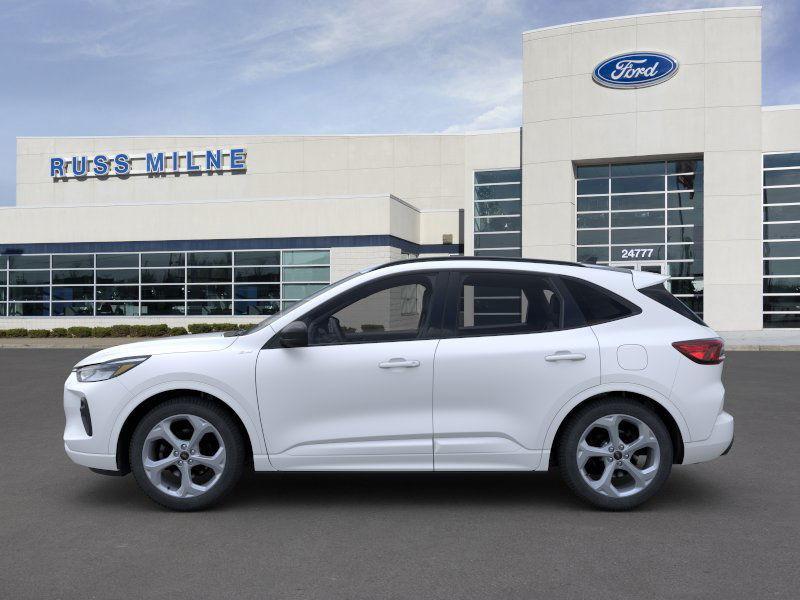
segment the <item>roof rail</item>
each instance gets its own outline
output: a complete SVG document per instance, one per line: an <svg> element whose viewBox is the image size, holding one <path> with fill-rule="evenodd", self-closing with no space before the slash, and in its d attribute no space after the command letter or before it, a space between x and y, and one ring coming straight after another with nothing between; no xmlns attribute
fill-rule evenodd
<svg viewBox="0 0 800 600"><path fill-rule="evenodd" d="M594 265L585 264L576 262L545 259L517 258L493 257L454 255L456 256L446 256L426 257L400 260L388 262L374 267L370 270L374 270L397 265L430 262L467 260L472 261L515 262L519 262L531 264L548 264L578 267L593 267Z"/></svg>

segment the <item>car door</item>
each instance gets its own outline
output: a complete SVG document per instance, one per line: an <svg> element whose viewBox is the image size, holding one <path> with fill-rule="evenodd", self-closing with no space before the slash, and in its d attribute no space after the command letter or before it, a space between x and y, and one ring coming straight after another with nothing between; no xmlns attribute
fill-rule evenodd
<svg viewBox="0 0 800 600"><path fill-rule="evenodd" d="M546 429L558 409L576 394L601 382L598 341L557 277L524 271L454 271L451 275L446 307L445 327L449 334L440 343L436 353L434 387L434 465L436 470L536 469L539 464Z"/></svg>
<svg viewBox="0 0 800 600"><path fill-rule="evenodd" d="M367 283L332 300L304 317L309 333L309 346L296 348L267 347L260 352L257 363L257 383L260 411L271 463L281 470L432 470L432 392L434 356L440 331L445 285L437 285L437 280L447 275L425 272L390 276Z"/></svg>

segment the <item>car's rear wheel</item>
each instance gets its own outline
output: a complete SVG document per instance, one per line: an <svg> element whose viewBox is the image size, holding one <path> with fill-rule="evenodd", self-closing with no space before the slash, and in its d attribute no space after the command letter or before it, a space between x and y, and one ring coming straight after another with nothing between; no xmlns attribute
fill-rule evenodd
<svg viewBox="0 0 800 600"><path fill-rule="evenodd" d="M131 440L130 455L131 469L139 486L151 499L168 508L185 511L206 508L217 502L234 487L242 473L246 457L246 450L241 432L229 414L211 402L197 398L187 397L174 399L157 406L144 416L135 429Z"/></svg>
<svg viewBox="0 0 800 600"><path fill-rule="evenodd" d="M601 508L613 510L623 510L633 508L653 496L663 485L670 473L673 459L673 449L669 432L661 419L652 409L638 402L622 398L616 399L609 398L592 403L583 408L570 419L561 435L557 452L559 469L566 483L578 496Z"/></svg>

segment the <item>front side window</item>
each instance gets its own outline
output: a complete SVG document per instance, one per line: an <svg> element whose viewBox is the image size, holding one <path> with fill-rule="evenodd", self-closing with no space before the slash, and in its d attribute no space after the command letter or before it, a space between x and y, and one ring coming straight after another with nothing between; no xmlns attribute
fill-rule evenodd
<svg viewBox="0 0 800 600"><path fill-rule="evenodd" d="M322 313L311 317L309 327L309 345L321 345L397 341L417 339L424 335L427 328L433 289L434 275L412 275L393 278L376 283L368 284L351 293L343 302L333 307L323 309Z"/></svg>

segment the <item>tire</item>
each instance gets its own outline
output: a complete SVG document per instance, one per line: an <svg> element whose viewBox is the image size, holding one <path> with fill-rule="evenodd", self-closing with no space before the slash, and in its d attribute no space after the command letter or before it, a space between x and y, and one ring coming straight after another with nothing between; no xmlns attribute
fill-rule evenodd
<svg viewBox="0 0 800 600"><path fill-rule="evenodd" d="M670 474L673 458L673 446L668 430L659 416L647 406L631 400L613 397L592 402L573 415L565 426L557 448L558 468L566 484L575 494L597 507L608 510L628 510L641 504L658 492ZM612 453L613 430L618 432Z"/></svg>
<svg viewBox="0 0 800 600"><path fill-rule="evenodd" d="M233 418L225 411L210 401L189 396L175 398L156 406L143 417L134 430L129 448L131 469L139 487L156 503L175 511L189 511L205 509L220 501L236 484L242 475L247 457L247 452L243 435Z"/></svg>

